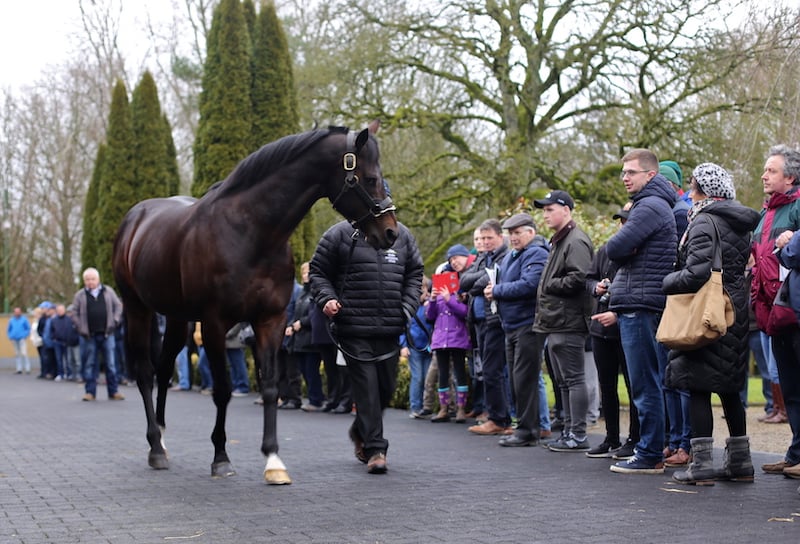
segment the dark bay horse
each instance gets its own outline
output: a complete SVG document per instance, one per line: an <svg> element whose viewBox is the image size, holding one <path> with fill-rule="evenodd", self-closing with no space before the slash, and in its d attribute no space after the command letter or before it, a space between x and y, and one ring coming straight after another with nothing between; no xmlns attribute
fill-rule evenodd
<svg viewBox="0 0 800 544"><path fill-rule="evenodd" d="M263 379L264 422L261 450L266 457L265 480L271 484L291 484L287 470L277 454L276 419L277 385L276 355L284 333L285 313L294 284L294 267L288 239L315 201L327 196L334 208L355 224L375 247L389 248L397 238L397 224L391 199L386 194L379 159L379 146L373 135L378 122L357 133L338 127L289 136L267 145L240 162L225 180L215 185L199 200L187 197L150 199L136 204L122 220L114 245L113 271L122 299L126 321L125 350L145 406L150 467L168 469L167 453L163 443L166 398L176 356L184 345L188 322L199 321L214 383L213 398L218 413L211 439L215 449L211 476L222 477L235 474L226 450L225 419L231 392L225 352L225 333L238 322L249 322L255 331L255 358ZM166 316L166 328L162 342L154 325L156 312ZM158 386L154 407L153 394L154 375Z"/></svg>

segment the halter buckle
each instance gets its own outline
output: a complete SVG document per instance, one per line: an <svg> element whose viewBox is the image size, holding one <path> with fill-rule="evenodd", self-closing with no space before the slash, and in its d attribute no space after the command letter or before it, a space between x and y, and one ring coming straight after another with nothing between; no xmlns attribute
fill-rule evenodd
<svg viewBox="0 0 800 544"><path fill-rule="evenodd" d="M357 162L355 153L348 152L343 155L343 167L345 171L350 172L355 170Z"/></svg>

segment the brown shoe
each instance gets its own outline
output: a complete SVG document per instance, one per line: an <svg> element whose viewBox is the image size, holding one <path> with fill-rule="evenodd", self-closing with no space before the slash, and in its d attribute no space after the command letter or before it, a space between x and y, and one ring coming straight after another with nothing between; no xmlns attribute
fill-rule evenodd
<svg viewBox="0 0 800 544"><path fill-rule="evenodd" d="M540 439L548 438L552 437L552 431L550 430L543 429L542 431L541 429L539 435Z"/></svg>
<svg viewBox="0 0 800 544"><path fill-rule="evenodd" d="M676 452L671 456L665 459L663 464L667 467L678 467L687 465L691 460L691 456L682 448L678 448L677 452Z"/></svg>
<svg viewBox="0 0 800 544"><path fill-rule="evenodd" d="M82 397L82 401L94 401L96 400L94 395L87 393Z"/></svg>
<svg viewBox="0 0 800 544"><path fill-rule="evenodd" d="M772 416L764 420L763 423L768 424L783 424L788 423L788 418L785 412L777 411Z"/></svg>
<svg viewBox="0 0 800 544"><path fill-rule="evenodd" d="M109 397L109 400L125 400L125 396L121 393L117 392L115 393Z"/></svg>
<svg viewBox="0 0 800 544"><path fill-rule="evenodd" d="M769 474L784 474L784 469L796 466L788 463L784 460L774 463L770 463L762 465L762 471Z"/></svg>
<svg viewBox="0 0 800 544"><path fill-rule="evenodd" d="M510 427L503 427L497 424L493 420L489 420L484 423L479 425L475 425L468 428L468 431L480 435L509 435L513 434L513 429Z"/></svg>
<svg viewBox="0 0 800 544"><path fill-rule="evenodd" d="M795 479L800 479L800 464L795 464L797 465L789 466L785 467L782 472L787 477Z"/></svg>
<svg viewBox="0 0 800 544"><path fill-rule="evenodd" d="M368 473L373 474L383 474L387 472L387 468L386 457L385 453L380 452L375 454L370 457L367 463L367 469Z"/></svg>

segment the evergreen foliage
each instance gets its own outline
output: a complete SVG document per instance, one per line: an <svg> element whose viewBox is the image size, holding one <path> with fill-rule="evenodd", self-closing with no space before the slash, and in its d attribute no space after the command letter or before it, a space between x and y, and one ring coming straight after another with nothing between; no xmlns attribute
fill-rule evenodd
<svg viewBox="0 0 800 544"><path fill-rule="evenodd" d="M162 127L164 142L164 156L166 175L166 196L172 196L180 193L180 176L177 158L177 152L172 134L172 129L166 115L162 115Z"/></svg>
<svg viewBox="0 0 800 544"><path fill-rule="evenodd" d="M137 201L155 197L165 197L171 195L170 188L174 183L169 178L169 169L166 149L167 145L164 122L162 115L155 82L150 72L146 71L133 92L131 105L134 140L135 175L134 184L134 195Z"/></svg>
<svg viewBox="0 0 800 544"><path fill-rule="evenodd" d="M253 114L253 141L256 148L290 134L298 132L298 112L291 57L288 48L287 40L273 2L263 4L256 20L253 36L253 57L252 61L253 81L252 92ZM296 269L304 261L310 259L318 239L316 228L315 216L312 209L305 217L290 238Z"/></svg>
<svg viewBox="0 0 800 544"><path fill-rule="evenodd" d="M252 135L251 72L250 61L251 47L245 19L244 8L239 0L221 0L214 13L207 43L207 51L199 103L200 118L194 145L194 179L191 192L195 196L202 196L212 184L227 177L236 164L252 151Z"/></svg>
<svg viewBox="0 0 800 544"><path fill-rule="evenodd" d="M98 232L96 228L97 223L96 218L98 214L99 194L101 179L101 174L104 168L107 146L101 142L98 147L92 175L85 199L82 227L81 258L81 271L91 266L95 266L96 261L96 253L98 238Z"/></svg>
<svg viewBox="0 0 800 544"><path fill-rule="evenodd" d="M135 186L136 161L134 155L135 141L131 111L126 88L122 81L118 80L113 91L108 125L106 158L101 172L98 196L98 210L93 227L97 232L95 259L94 265L100 273L101 281L107 284L114 284L111 269L112 246L120 221L130 208L138 201Z"/></svg>

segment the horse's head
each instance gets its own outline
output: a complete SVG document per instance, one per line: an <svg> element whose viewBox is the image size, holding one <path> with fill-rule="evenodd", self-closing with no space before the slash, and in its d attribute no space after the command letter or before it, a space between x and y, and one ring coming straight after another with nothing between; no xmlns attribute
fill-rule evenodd
<svg viewBox="0 0 800 544"><path fill-rule="evenodd" d="M341 188L336 196L331 198L332 206L348 219L358 229L365 235L367 241L375 247L384 249L392 246L398 235L398 229L394 205L388 193L388 188L384 180L379 160L379 149L377 141L372 135L377 131L379 123L374 120L368 127L357 134L348 130L346 137L346 147L342 160L342 165L344 172Z"/></svg>

